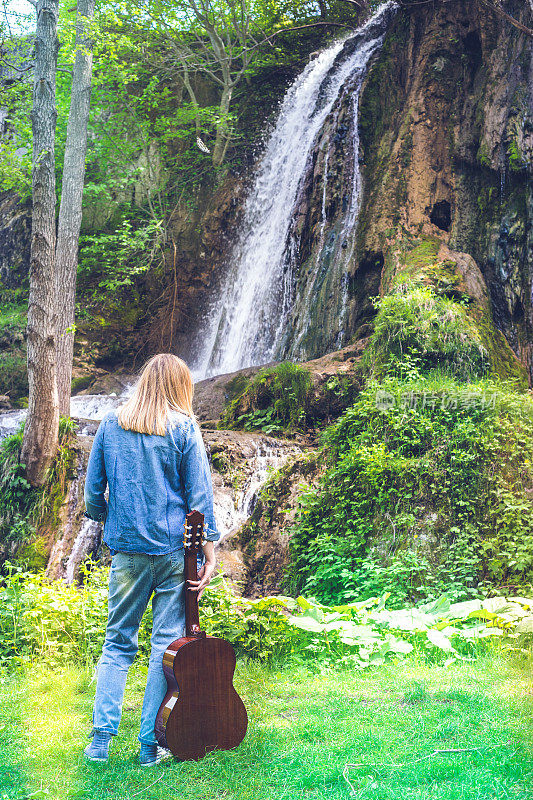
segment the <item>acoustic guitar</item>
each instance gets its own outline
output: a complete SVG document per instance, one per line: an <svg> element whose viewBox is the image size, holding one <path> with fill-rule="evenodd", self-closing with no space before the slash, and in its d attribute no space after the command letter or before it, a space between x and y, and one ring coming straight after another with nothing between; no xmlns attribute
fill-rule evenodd
<svg viewBox="0 0 533 800"><path fill-rule="evenodd" d="M185 597L185 609L186 631L185 636L172 642L164 653L163 666L168 690L156 716L155 733L159 744L169 749L178 760L198 760L214 749L232 749L239 745L245 735L247 727L247 713L243 703L233 686L233 678L236 662L235 652L231 644L223 639L209 636L200 629L197 592L190 590L186 582ZM202 542L204 518L196 509L186 516L184 541L185 559L185 580L197 580L197 556Z"/></svg>

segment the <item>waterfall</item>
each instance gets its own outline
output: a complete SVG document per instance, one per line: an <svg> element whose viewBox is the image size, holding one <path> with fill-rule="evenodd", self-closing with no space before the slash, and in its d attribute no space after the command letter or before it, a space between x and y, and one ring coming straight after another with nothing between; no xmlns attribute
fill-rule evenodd
<svg viewBox="0 0 533 800"><path fill-rule="evenodd" d="M273 130L269 137L245 205L242 225L231 255L224 285L206 316L205 328L197 333L198 357L193 369L197 379L223 373L285 357L305 354L300 345L306 334L306 308L324 282L324 273L329 271L326 290L335 300L332 316L338 320L334 344L340 346L348 289L345 265L353 250L350 239L355 229L361 189L358 159L358 114L360 89L371 57L381 45L389 22L397 7L394 2L388 2L363 26L348 38L333 44L310 62L286 93ZM299 265L297 240L293 234L293 222L302 186L311 163L311 155L326 121L342 93L348 91L352 94L352 169L350 194L341 231L326 233L326 209L327 177L329 153L325 152L322 215L319 234L322 254L327 250L325 263L320 251L306 269L308 273L304 282L297 278Z"/></svg>

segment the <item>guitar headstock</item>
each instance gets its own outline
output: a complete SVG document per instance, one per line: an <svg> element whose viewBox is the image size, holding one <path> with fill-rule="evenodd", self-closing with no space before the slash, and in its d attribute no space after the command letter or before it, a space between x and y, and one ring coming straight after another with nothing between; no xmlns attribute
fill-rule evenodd
<svg viewBox="0 0 533 800"><path fill-rule="evenodd" d="M197 551L200 547L203 541L204 515L195 509L186 515L186 519L184 533L184 549L187 551Z"/></svg>

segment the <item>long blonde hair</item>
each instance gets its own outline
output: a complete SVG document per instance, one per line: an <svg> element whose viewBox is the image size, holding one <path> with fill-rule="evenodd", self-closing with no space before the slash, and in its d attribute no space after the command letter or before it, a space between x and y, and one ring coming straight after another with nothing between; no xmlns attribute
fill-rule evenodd
<svg viewBox="0 0 533 800"><path fill-rule="evenodd" d="M165 435L170 411L180 411L195 420L192 404L194 385L189 368L183 360L173 354L163 353L154 356L145 364L133 394L120 409L118 413L118 422L123 429L149 434Z"/></svg>

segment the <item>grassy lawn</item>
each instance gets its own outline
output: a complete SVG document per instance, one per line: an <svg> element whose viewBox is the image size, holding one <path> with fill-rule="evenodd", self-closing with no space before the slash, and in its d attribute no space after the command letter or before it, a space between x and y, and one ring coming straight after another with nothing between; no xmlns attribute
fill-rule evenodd
<svg viewBox="0 0 533 800"><path fill-rule="evenodd" d="M380 800L493 800L533 798L533 680L529 661L520 665L494 657L445 667L426 665L414 659L364 672L343 671L314 675L298 667L271 671L257 665L240 663L235 683L249 710L250 724L246 739L236 751L212 753L200 763L166 763L144 771L137 765L137 737L144 676L140 666L130 673L120 734L113 743L109 765L87 764L81 754L90 728L90 715L94 686L89 675L73 668L53 672L35 664L32 674L21 680L5 675L0 686L0 800L49 799L110 800L172 798L178 800L331 800L353 798ZM472 749L462 753L444 753L396 768L387 765L417 761L435 750ZM346 764L363 764L347 770L353 794L343 774Z"/></svg>

